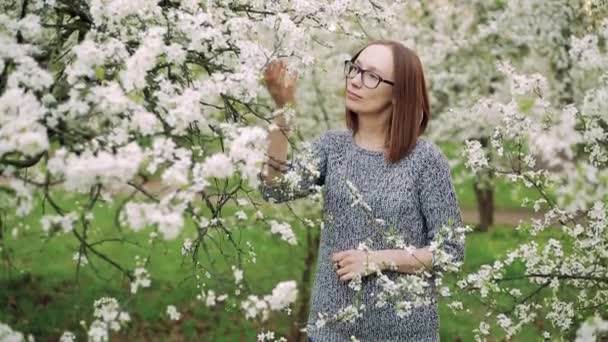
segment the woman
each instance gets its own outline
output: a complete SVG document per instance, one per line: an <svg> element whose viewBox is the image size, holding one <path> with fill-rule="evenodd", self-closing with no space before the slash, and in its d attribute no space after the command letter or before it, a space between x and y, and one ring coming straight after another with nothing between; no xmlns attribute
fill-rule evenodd
<svg viewBox="0 0 608 342"><path fill-rule="evenodd" d="M329 130L317 137L311 145L318 172L311 172L302 158L298 157L283 167L287 157L286 120L280 116L273 119L279 129L270 132L268 152L269 160L259 189L266 201L282 202L306 196L322 185L324 224L321 234L316 273L312 293L307 329L310 342L347 341L354 337L361 341L438 341L439 318L435 291L431 291L431 303L413 308L410 314L401 318L389 304L377 308L375 299L382 289L374 280L379 277L365 264L375 264L391 279L423 269L434 271L434 253L428 248L442 225L454 229L461 226L461 217L447 159L436 145L420 136L425 130L431 115L422 65L416 53L399 43L391 40L379 40L368 44L345 63L346 91L346 128ZM279 107L294 101L295 77L285 77L285 67L276 62L268 67L265 74L266 86ZM347 284L358 275L361 280L361 301L364 305L362 316L353 322L334 321L330 324L317 319L331 316L353 303L354 290ZM386 227L393 227L406 244L416 246L413 255L380 238L377 230L370 227L369 215ZM450 239L442 245L456 263L464 260L464 239ZM296 191L290 191L279 176L290 169L301 176ZM353 205L352 187L357 189L366 205ZM373 244L368 251L356 249L363 240Z"/></svg>

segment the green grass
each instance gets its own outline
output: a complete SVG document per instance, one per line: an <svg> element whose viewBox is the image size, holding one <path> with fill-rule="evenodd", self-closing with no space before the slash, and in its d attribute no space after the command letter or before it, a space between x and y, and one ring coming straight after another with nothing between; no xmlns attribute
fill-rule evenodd
<svg viewBox="0 0 608 342"><path fill-rule="evenodd" d="M177 240L148 243L151 228L136 233L129 230L119 231L113 226L112 208L97 208L88 236L90 242L111 238L119 238L139 244L139 248L125 242L108 242L97 246L98 251L109 256L124 268L132 269L135 265L134 255L151 256L148 270L152 276L151 288L140 288L136 296L129 293L129 280L114 268L94 257L90 264L81 268L78 277L72 256L79 246L75 236L54 236L48 240L40 228L39 220L42 214L38 205L37 210L24 219L9 218L9 223L22 222L28 229L20 229L16 240L6 231L4 248L11 256L10 267L4 262L0 279L0 287L4 289L0 295L0 322L7 323L17 330L33 334L38 339L57 340L64 330L85 331L77 324L81 320L91 323L93 302L103 296L112 296L125 303L133 319L127 338L143 338L152 331L167 336L177 325L179 333L187 339L200 340L200 336L205 336L205 340L254 340L258 331L254 324L244 321L241 309L228 304L209 308L195 298L200 292L196 284L205 282L204 272L194 272L191 259L183 257L180 253L183 237L194 237L193 222L188 222L184 231ZM248 224L234 225L228 220L228 226L233 228L233 237L244 250L248 240L255 249L257 262L243 265L247 289L243 292L261 295L268 294L278 281L300 279L304 266L305 246L291 247L271 233L264 223L252 221L252 210L246 210L250 220ZM213 259L217 269L227 271L226 262L217 248L211 248L210 257L201 252L200 258L207 267ZM184 317L178 324L169 322L165 313L168 304L175 304ZM289 316L279 312L267 326L285 332ZM221 240L222 234L212 234L225 253L234 255L234 248L230 248L226 239ZM72 198L57 201L65 208L78 206ZM234 279L231 272L225 272L222 279L233 284ZM223 217L232 217L236 207L227 207ZM298 241L306 241L303 229L297 229ZM195 273L201 275L201 282L196 281L191 277ZM209 283L209 288L216 289L216 284Z"/></svg>
<svg viewBox="0 0 608 342"><path fill-rule="evenodd" d="M125 268L131 269L135 266L134 255L151 256L148 268L152 276L152 287L140 289L136 295L129 294L129 280L114 268L93 256L92 263L81 268L78 277L72 256L79 246L74 236L57 236L47 239L40 229L39 220L42 214L39 204L32 214L24 218L8 217L8 226L13 227L19 222L30 229L20 228L17 239L12 238L9 228L5 232L4 249L9 252L14 269L3 263L0 288L4 289L0 294L0 320L17 330L35 335L36 340L57 340L64 330L70 330L83 336L84 329L78 325L81 320L91 323L93 302L102 296L113 296L125 305L133 320L128 328L115 336L122 340L175 339L219 341L254 340L261 327L245 320L237 302L229 302L210 308L194 298L201 292L197 285L206 281L203 271L193 271L191 259L182 257L180 249L184 237L194 237L195 230L192 222L188 221L183 233L175 241L159 241L153 244L148 243L151 227L137 233L127 229L117 230L112 215L117 203L107 207L96 207L88 238L90 242L110 238L119 238L139 244L139 248L124 242L108 242L98 246L99 251L109 256ZM292 222L300 245L293 247L271 234L266 224L254 221L251 206L247 211L250 220L244 224L229 220L227 224L241 248L246 249L246 240L255 246L256 263L245 263L246 292L261 295L269 294L276 282L286 280L300 280L304 269L306 230L297 222ZM523 235L509 227L497 227L488 233L473 233L468 236L465 271L474 270L482 264L491 262L524 239ZM473 339L471 332L485 312L477 302L471 300L465 304L473 311L473 315L455 315L441 302L441 339L448 341L459 337L466 341ZM287 334L293 318L285 313L274 313L264 327L283 335ZM208 267L213 259L218 269L227 270L225 258L221 256L218 248L212 248L209 256L201 254L199 259ZM178 322L169 321L165 313L168 304L175 304L184 317ZM72 208L82 205L73 198L67 197L58 201L63 207ZM278 206L272 217L289 217L285 209ZM232 272L223 273L220 282L233 283ZM238 209L233 206L227 206L222 216L229 217ZM224 234L214 234L219 245L228 246L228 241L219 239ZM526 330L523 336L530 337L539 335L536 330ZM222 251L234 258L234 249L226 248ZM193 273L201 276L199 283L192 278ZM216 289L218 284L209 283L209 288ZM464 199L470 196L465 188Z"/></svg>

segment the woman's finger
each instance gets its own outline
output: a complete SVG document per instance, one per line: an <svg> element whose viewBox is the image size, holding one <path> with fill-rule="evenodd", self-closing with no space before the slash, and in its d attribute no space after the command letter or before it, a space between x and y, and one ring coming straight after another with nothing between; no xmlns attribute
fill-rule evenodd
<svg viewBox="0 0 608 342"><path fill-rule="evenodd" d="M337 270L337 274L340 276L345 274L351 272L351 267L342 267Z"/></svg>
<svg viewBox="0 0 608 342"><path fill-rule="evenodd" d="M274 72L274 68L272 64L269 64L266 68L264 74L265 81L268 83L269 82L272 80Z"/></svg>
<svg viewBox="0 0 608 342"><path fill-rule="evenodd" d="M349 265L353 262L352 258L349 256L348 256L344 258L340 261L340 265L344 266Z"/></svg>
<svg viewBox="0 0 608 342"><path fill-rule="evenodd" d="M348 273L340 277L340 281L347 281L351 279L352 278L350 273Z"/></svg>
<svg viewBox="0 0 608 342"><path fill-rule="evenodd" d="M266 73L270 78L274 78L276 74L278 69L278 65L276 60L271 62L267 65L266 71L267 69L267 73Z"/></svg>
<svg viewBox="0 0 608 342"><path fill-rule="evenodd" d="M279 66L275 63L273 62L271 71L271 75L273 79L276 79L276 76L278 72L279 68Z"/></svg>

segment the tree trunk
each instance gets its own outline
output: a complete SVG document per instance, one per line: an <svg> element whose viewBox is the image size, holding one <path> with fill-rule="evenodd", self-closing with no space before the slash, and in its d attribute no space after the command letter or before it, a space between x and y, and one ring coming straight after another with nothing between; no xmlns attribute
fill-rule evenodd
<svg viewBox="0 0 608 342"><path fill-rule="evenodd" d="M307 334L299 330L306 326L306 323L308 318L309 304L312 275L315 266L320 240L320 232L309 228L307 228L307 252L305 260L305 268L302 275L301 286L299 290L301 294L296 315L290 330L288 341L293 342L307 342Z"/></svg>
<svg viewBox="0 0 608 342"><path fill-rule="evenodd" d="M477 205L479 216L479 222L476 226L476 231L488 231L489 227L493 225L494 219L494 193L492 187L483 185L479 182L477 177L476 177L473 185L476 196L477 201Z"/></svg>
<svg viewBox="0 0 608 342"><path fill-rule="evenodd" d="M475 175L473 187L475 192L479 217L479 222L476 226L476 230L484 232L488 231L490 226L494 224L494 208L493 175L491 171L489 171ZM489 142L488 137L484 137L479 140L484 149L488 148ZM490 164L493 157L492 156L490 153L487 157Z"/></svg>

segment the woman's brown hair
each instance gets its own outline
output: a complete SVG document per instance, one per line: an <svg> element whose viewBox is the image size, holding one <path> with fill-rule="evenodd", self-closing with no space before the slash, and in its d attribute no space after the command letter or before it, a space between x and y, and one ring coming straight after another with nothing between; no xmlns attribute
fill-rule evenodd
<svg viewBox="0 0 608 342"><path fill-rule="evenodd" d="M385 143L388 150L385 155L386 159L393 163L408 155L413 149L419 136L425 131L430 117L430 105L421 61L416 53L399 42L384 40L374 40L358 51L350 60L354 62L362 51L370 45L385 45L392 49L394 64L394 81L393 92L394 104L389 123ZM358 122L356 113L346 108L346 125L355 134L358 129Z"/></svg>

